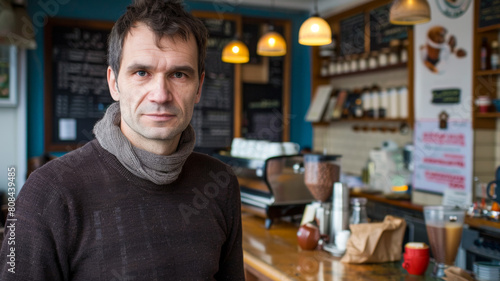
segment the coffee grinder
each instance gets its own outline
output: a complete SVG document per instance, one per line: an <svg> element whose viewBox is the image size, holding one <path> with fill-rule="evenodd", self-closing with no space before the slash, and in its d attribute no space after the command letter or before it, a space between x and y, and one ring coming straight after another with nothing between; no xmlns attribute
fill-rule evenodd
<svg viewBox="0 0 500 281"><path fill-rule="evenodd" d="M340 155L306 154L304 156L304 178L305 184L313 196L317 200L311 204L315 206L315 220L318 225L321 235L324 239L324 250L325 246L333 244L334 238L332 234L333 227L332 218L333 220L334 209L332 205L332 195L335 183L342 185L339 181L340 179Z"/></svg>

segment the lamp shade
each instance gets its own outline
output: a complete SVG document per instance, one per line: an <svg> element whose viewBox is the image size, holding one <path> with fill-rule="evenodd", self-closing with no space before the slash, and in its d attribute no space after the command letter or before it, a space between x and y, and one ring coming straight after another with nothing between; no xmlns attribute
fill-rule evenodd
<svg viewBox="0 0 500 281"><path fill-rule="evenodd" d="M286 43L283 37L279 33L271 31L263 35L259 40L257 44L257 54L263 56L282 56L286 54Z"/></svg>
<svg viewBox="0 0 500 281"><path fill-rule="evenodd" d="M232 40L223 48L222 55L222 61L228 63L247 63L249 60L249 51L246 45L242 42L238 40Z"/></svg>
<svg viewBox="0 0 500 281"><path fill-rule="evenodd" d="M390 9L390 21L392 24L403 25L411 25L423 23L430 21L431 17L430 7L427 0L395 0Z"/></svg>
<svg viewBox="0 0 500 281"><path fill-rule="evenodd" d="M331 29L329 25L325 20L321 18L316 16L312 16L303 23L300 28L299 33L299 43L303 45L315 46L326 45L331 43L332 39Z"/></svg>
<svg viewBox="0 0 500 281"><path fill-rule="evenodd" d="M25 48L32 49L36 48L36 43L34 37L34 29L29 16L24 5L20 4L11 4L9 0L0 0L0 44L14 45Z"/></svg>

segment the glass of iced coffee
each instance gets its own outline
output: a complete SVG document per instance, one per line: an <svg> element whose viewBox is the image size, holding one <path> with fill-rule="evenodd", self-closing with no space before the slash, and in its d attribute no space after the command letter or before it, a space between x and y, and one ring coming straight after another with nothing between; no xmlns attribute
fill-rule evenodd
<svg viewBox="0 0 500 281"><path fill-rule="evenodd" d="M435 265L433 271L433 277L444 278L444 269L448 266L454 265L455 260L460 244L465 214L465 210L456 207L442 206L424 206L424 215L427 232L432 253L435 261Z"/></svg>

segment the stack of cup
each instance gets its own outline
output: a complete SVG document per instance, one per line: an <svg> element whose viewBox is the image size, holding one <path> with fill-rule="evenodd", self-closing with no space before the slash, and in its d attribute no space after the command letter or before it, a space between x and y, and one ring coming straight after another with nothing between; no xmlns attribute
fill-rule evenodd
<svg viewBox="0 0 500 281"><path fill-rule="evenodd" d="M330 241L336 241L335 238L336 235L341 232L349 229L349 190L348 186L340 182L335 182L333 188L333 194L331 218Z"/></svg>

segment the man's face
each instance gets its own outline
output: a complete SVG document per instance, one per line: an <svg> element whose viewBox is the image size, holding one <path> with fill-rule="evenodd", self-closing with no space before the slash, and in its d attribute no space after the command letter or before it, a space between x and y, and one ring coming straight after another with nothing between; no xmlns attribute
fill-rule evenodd
<svg viewBox="0 0 500 281"><path fill-rule="evenodd" d="M198 55L196 41L191 35L187 42L179 38L163 37L160 42L161 49L157 46L154 35L144 23L138 23L124 39L121 64L118 79L110 68L108 68L108 83L113 99L120 102L121 118L121 129L125 136L135 145L141 147L140 143L147 142L169 141L176 145L181 133L188 125L192 117L194 105L200 101L204 72L199 78L198 71Z"/></svg>

